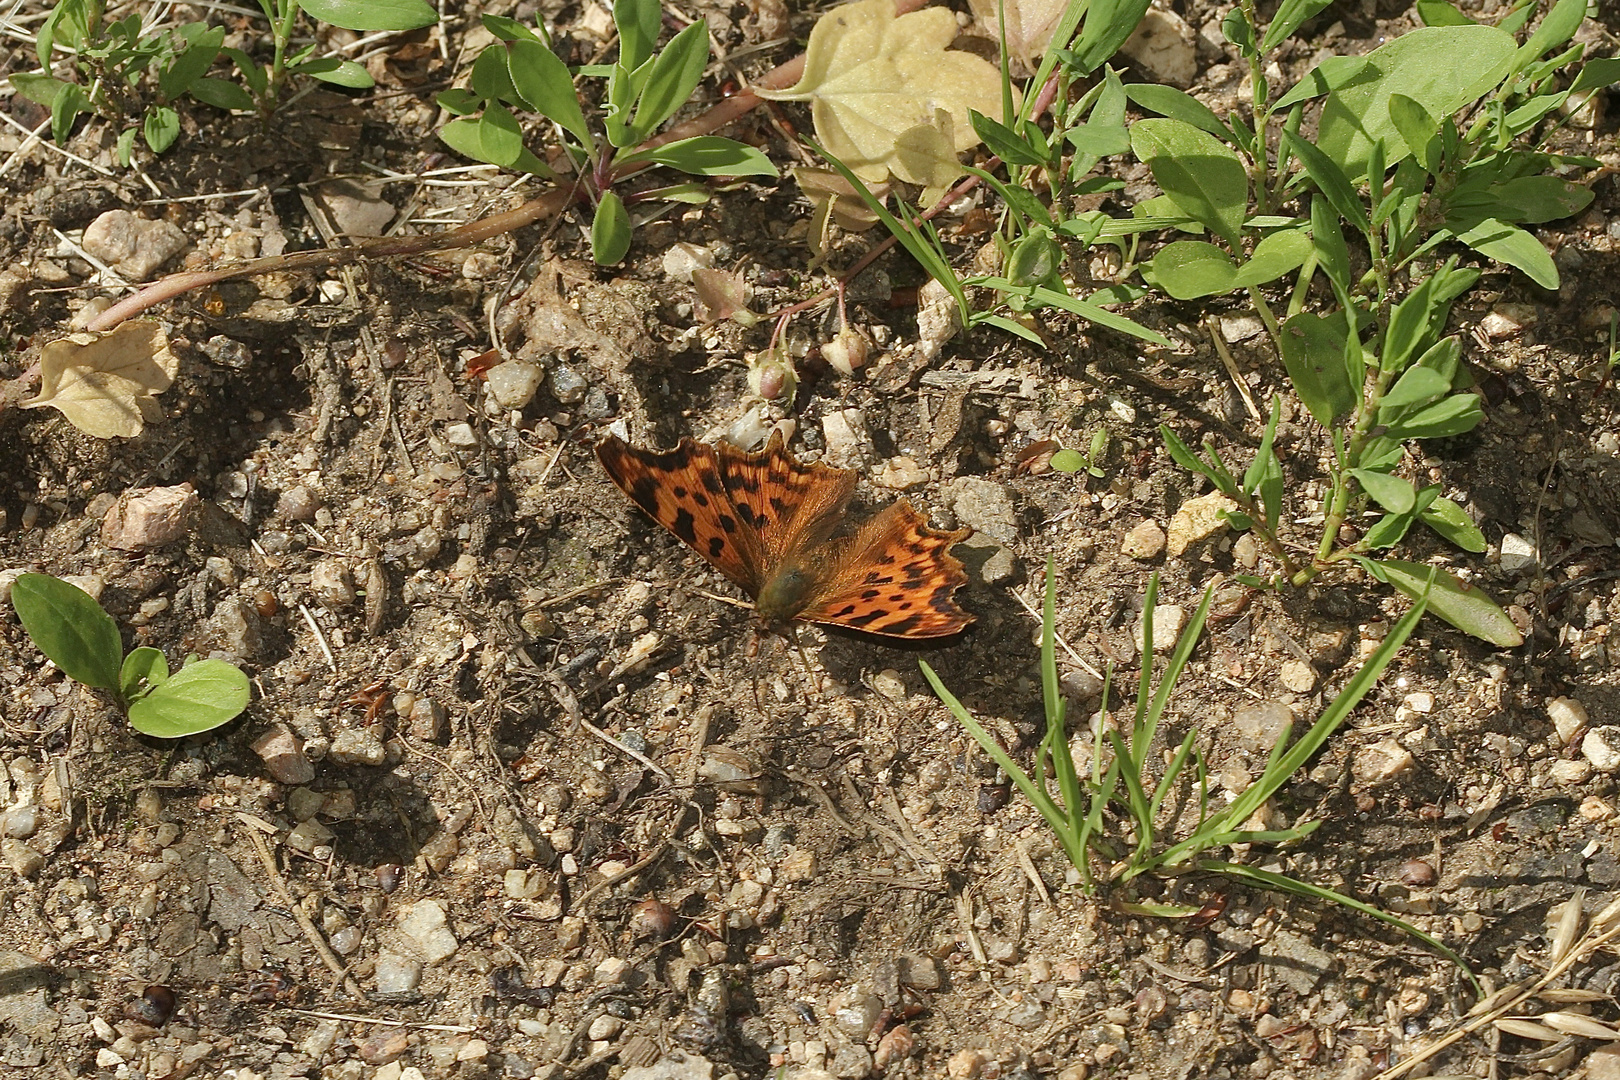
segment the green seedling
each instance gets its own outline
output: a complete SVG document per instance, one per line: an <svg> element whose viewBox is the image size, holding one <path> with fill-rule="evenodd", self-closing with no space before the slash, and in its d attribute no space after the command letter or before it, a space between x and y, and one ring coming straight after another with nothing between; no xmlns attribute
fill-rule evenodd
<svg viewBox="0 0 1620 1080"><path fill-rule="evenodd" d="M686 103L701 79L709 58L708 28L704 20L693 22L655 53L663 12L657 0L620 0L613 6L621 53L613 64L589 65L571 73L540 34L514 19L483 15L484 26L500 40L479 53L472 67L468 86L439 93L438 104L457 116L439 132L446 145L468 157L554 181L558 173L528 150L517 113L537 113L554 125L562 149L596 207L590 234L594 261L605 266L620 261L628 251L634 227L629 205L636 202L701 203L709 197L703 184L680 183L623 194L615 187L660 165L696 177L776 176L776 168L757 148L712 134L658 143L651 138ZM589 122L574 81L575 75L604 81L603 105L598 119Z"/></svg>
<svg viewBox="0 0 1620 1080"><path fill-rule="evenodd" d="M249 684L245 673L223 660L189 657L178 671L171 672L165 655L155 648L139 647L124 656L117 625L95 600L78 587L48 574L23 574L12 584L11 599L22 625L35 645L71 679L113 694L137 731L159 738L178 738L212 730L238 716L249 703Z"/></svg>
<svg viewBox="0 0 1620 1080"><path fill-rule="evenodd" d="M1022 769L996 739L947 689L928 663L920 664L925 677L953 715L1041 815L1081 878L1081 889L1090 896L1106 885L1117 908L1134 913L1167 917L1192 917L1199 908L1137 898L1130 883L1144 875L1163 877L1205 872L1265 888L1340 904L1399 928L1468 970L1456 953L1411 925L1354 898L1316 884L1210 855L1236 844L1282 844L1310 834L1321 823L1305 820L1285 829L1255 830L1247 824L1321 749L1373 686L1411 634L1429 601L1426 593L1391 629L1386 638L1298 740L1286 727L1272 748L1261 776L1228 804L1211 802L1197 727L1191 727L1173 748L1158 739L1174 687L1200 638L1213 596L1210 589L1180 635L1156 687L1153 680L1152 615L1157 599L1157 575L1151 580L1143 606L1143 667L1129 723L1112 730L1106 722L1112 670L1105 681L1100 723L1094 732L1089 775L1076 768L1066 722L1067 702L1060 688L1055 652L1055 570L1048 560L1039 663L1046 721L1046 735L1035 751L1033 774ZM1166 810L1173 794L1180 800L1196 790L1196 819L1186 828L1187 814Z"/></svg>
<svg viewBox="0 0 1620 1080"><path fill-rule="evenodd" d="M1099 464L1107 448L1108 438L1106 429L1100 427L1094 431L1089 443L1088 448L1085 452L1070 448L1061 449L1052 455L1049 464L1055 471L1072 474L1084 471L1093 478L1100 479L1105 475Z"/></svg>
<svg viewBox="0 0 1620 1080"><path fill-rule="evenodd" d="M198 20L163 29L147 26L140 11L115 21L104 20L105 0L60 0L41 25L35 46L42 70L10 76L17 93L51 109L52 138L65 143L78 116L91 113L120 124L136 119L120 133L115 150L122 165L130 165L138 135L155 155L165 152L182 130L177 105L186 98L230 111L258 111L266 117L278 106L288 78L304 77L350 88L370 88L374 82L362 66L352 61L314 56L315 43L293 52L291 42L299 11L348 30L399 31L431 25L438 17L425 0L259 0L259 6L272 27L273 59L260 64L239 49L224 47L225 29ZM56 51L72 55L75 80L51 75ZM239 81L207 75L220 57L233 62Z"/></svg>

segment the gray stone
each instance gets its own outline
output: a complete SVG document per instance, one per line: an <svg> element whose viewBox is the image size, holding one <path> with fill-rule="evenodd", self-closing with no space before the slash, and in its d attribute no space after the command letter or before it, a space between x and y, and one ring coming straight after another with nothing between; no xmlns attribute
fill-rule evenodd
<svg viewBox="0 0 1620 1080"><path fill-rule="evenodd" d="M1288 706L1274 700L1234 710L1230 724L1236 735L1240 746L1251 753L1266 753L1274 745L1287 725L1294 721L1296 713Z"/></svg>
<svg viewBox="0 0 1620 1080"><path fill-rule="evenodd" d="M961 477L942 487L943 495L950 503L957 517L965 524L1003 544L1012 544L1017 538L1017 521L1014 506L1008 490L1003 484L977 477Z"/></svg>
<svg viewBox="0 0 1620 1080"><path fill-rule="evenodd" d="M621 1076L621 1080L712 1080L714 1065L701 1056L676 1049L650 1066L626 1069Z"/></svg>
<svg viewBox="0 0 1620 1080"><path fill-rule="evenodd" d="M184 231L172 223L162 219L146 219L126 210L111 210L99 216L86 227L81 243L86 253L108 264L126 280L134 282L144 281L165 262L184 249L189 241Z"/></svg>
<svg viewBox="0 0 1620 1080"><path fill-rule="evenodd" d="M430 965L437 964L455 953L459 946L458 940L448 926L445 908L436 900L422 900L409 905L401 910L398 922L398 930L417 947L424 962Z"/></svg>
<svg viewBox="0 0 1620 1080"><path fill-rule="evenodd" d="M871 1075L874 1065L873 1056L864 1046L848 1044L839 1048L830 1063L830 1072L843 1080L860 1080Z"/></svg>
<svg viewBox="0 0 1620 1080"><path fill-rule="evenodd" d="M521 409L527 405L538 389L543 373L539 365L529 360L515 359L496 365L486 372L486 384L491 398L502 407L508 409Z"/></svg>
<svg viewBox="0 0 1620 1080"><path fill-rule="evenodd" d="M386 761L386 750L378 729L368 727L341 731L333 739L327 757L338 764L349 765L380 766Z"/></svg>
<svg viewBox="0 0 1620 1080"><path fill-rule="evenodd" d="M278 724L252 743L252 749L261 757L271 775L277 782L292 785L305 784L314 779L315 769L303 752L302 742L287 726Z"/></svg>
<svg viewBox="0 0 1620 1080"><path fill-rule="evenodd" d="M1260 945L1259 952L1262 962L1270 966L1280 979L1298 994L1304 996L1313 992L1321 980L1336 969L1336 962L1332 956L1312 944L1303 937L1288 931L1279 931L1268 941Z"/></svg>

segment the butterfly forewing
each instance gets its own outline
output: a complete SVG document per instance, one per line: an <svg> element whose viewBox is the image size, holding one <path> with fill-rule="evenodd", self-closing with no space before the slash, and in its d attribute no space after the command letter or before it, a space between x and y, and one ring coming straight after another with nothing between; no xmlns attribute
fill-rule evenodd
<svg viewBox="0 0 1620 1080"><path fill-rule="evenodd" d="M781 431L776 431L762 452L747 453L722 442L714 447L723 484L740 517L760 535L766 553L765 567L774 567L826 541L839 524L843 510L853 492L856 479L855 471L799 462L786 451Z"/></svg>
<svg viewBox="0 0 1620 1080"><path fill-rule="evenodd" d="M673 450L658 452L636 448L611 435L599 443L595 452L611 479L642 510L692 548L735 583L755 595L759 588L768 556L757 528L748 522L751 512L739 509L728 492L714 448L685 438Z"/></svg>
<svg viewBox="0 0 1620 1080"><path fill-rule="evenodd" d="M957 633L974 620L953 601L954 590L968 581L962 563L949 554L950 547L970 535L971 529L947 532L930 528L907 500L901 499L867 523L842 546L834 571L798 615L801 620L853 627L870 633L909 638L937 637Z"/></svg>

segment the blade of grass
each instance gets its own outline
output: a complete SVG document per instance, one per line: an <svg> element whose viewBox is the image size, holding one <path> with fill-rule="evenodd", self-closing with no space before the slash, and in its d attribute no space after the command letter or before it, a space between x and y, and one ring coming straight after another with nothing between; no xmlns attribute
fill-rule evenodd
<svg viewBox="0 0 1620 1080"><path fill-rule="evenodd" d="M1438 940L1409 923L1375 907L1336 891L1261 869L1215 860L1200 860L1198 868L1239 880L1246 880L1263 887L1342 905L1383 922L1414 937L1455 964L1469 980L1478 996L1484 997L1483 989L1461 956Z"/></svg>

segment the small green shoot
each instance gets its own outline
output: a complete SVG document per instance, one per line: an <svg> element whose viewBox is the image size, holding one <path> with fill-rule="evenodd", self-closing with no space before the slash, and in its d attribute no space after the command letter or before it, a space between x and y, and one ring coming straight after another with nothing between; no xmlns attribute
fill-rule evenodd
<svg viewBox="0 0 1620 1080"><path fill-rule="evenodd" d="M537 31L511 18L484 14L482 23L499 40L479 53L472 66L468 85L439 93L437 102L455 117L439 133L446 145L467 157L553 181L558 173L527 148L518 113L534 113L549 121L561 149L596 206L590 237L594 261L604 266L622 261L630 246L634 225L628 206L633 202L663 199L671 203L705 201L707 192L693 185L622 194L614 186L655 167L667 167L689 175L720 178L778 175L775 166L754 146L717 136L705 135L648 145L655 135L692 96L709 62L709 36L706 22L698 19L675 36L663 50L654 52L663 16L657 0L617 0L612 10L621 48L616 62L568 70ZM574 81L577 76L605 80L602 115L595 124L588 120Z"/></svg>
<svg viewBox="0 0 1620 1080"><path fill-rule="evenodd" d="M179 670L171 673L165 656L157 649L140 646L124 657L117 625L95 600L78 587L48 574L22 574L11 587L12 603L23 626L33 643L71 679L114 695L137 731L157 738L178 738L205 732L229 722L245 709L250 698L248 678L238 668L221 660L188 658Z"/></svg>
<svg viewBox="0 0 1620 1080"><path fill-rule="evenodd" d="M1107 449L1108 437L1106 429L1099 427L1093 434L1085 452L1070 448L1061 449L1052 455L1049 464L1053 470L1065 473L1077 473L1083 470L1092 478L1101 479L1105 474L1099 463Z"/></svg>
<svg viewBox="0 0 1620 1080"><path fill-rule="evenodd" d="M1083 891L1090 895L1101 882L1121 889L1140 875L1172 876L1192 872L1211 873L1271 889L1333 902L1372 916L1411 935L1467 970L1460 957L1440 942L1400 919L1336 891L1266 870L1207 856L1213 850L1240 844L1279 844L1309 835L1321 822L1304 821L1282 830L1256 831L1245 824L1320 750L1372 687L1409 637L1428 604L1428 594L1422 595L1318 718L1296 741L1286 728L1270 752L1262 775L1227 805L1211 806L1197 728L1192 726L1173 748L1157 780L1152 776L1163 756L1156 739L1176 682L1191 657L1208 616L1213 592L1208 589L1173 649L1156 688L1153 683L1152 613L1157 600L1157 575L1151 580L1143 606L1143 668L1129 725L1113 731L1104 721L1094 734L1089 777L1075 767L1065 717L1067 702L1060 688L1055 650L1055 569L1048 560L1039 661L1047 730L1035 753L1033 775L1020 767L1000 744L949 691L925 661L921 671L949 710L1038 811L1081 876ZM1180 836L1172 832L1183 821L1163 821L1168 797L1184 788L1196 789L1197 821ZM1135 913L1177 917L1196 915L1197 908L1137 899L1128 891L1116 899L1116 906ZM1104 684L1101 716L1106 718L1112 671Z"/></svg>
<svg viewBox="0 0 1620 1080"><path fill-rule="evenodd" d="M42 69L10 76L17 93L51 110L52 139L59 144L66 141L78 116L90 113L124 126L115 147L121 165L130 165L138 135L155 155L167 151L182 130L177 104L186 98L229 111L258 111L267 118L279 104L286 79L301 76L349 88L368 89L374 82L364 68L353 61L314 56L315 44L288 54L300 8L320 20L351 30L408 30L432 24L438 16L424 0L379 0L362 4L349 0L258 0L272 30L273 58L261 65L239 49L224 47L225 28L196 20L161 30L147 25L140 11L114 21L104 20L105 0L59 0L38 30L36 50ZM51 73L55 51L72 55L74 79L59 78ZM235 65L240 81L207 75L217 59L224 57Z"/></svg>

